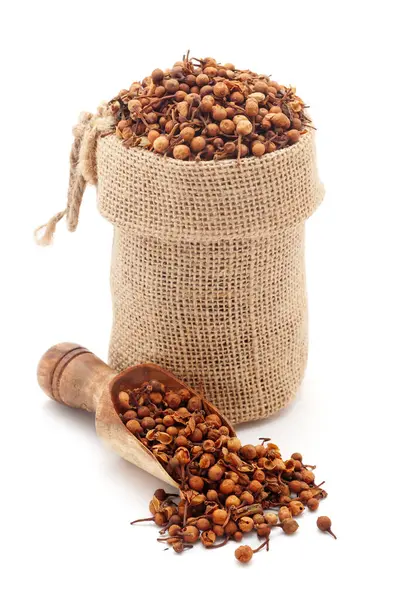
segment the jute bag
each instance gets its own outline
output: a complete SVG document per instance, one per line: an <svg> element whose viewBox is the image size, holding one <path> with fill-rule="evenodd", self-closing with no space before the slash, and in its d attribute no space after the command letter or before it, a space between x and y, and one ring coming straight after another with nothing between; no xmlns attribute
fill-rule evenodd
<svg viewBox="0 0 400 600"><path fill-rule="evenodd" d="M234 423L267 417L283 407L294 397L304 374L307 358L307 306L304 259L304 238L305 222L323 198L323 191L316 169L313 134L309 131L292 147L256 158L205 162L184 162L159 156L141 148L126 149L115 135L102 136L110 127L109 117L85 115L75 132L75 148L71 154L71 184L67 209L53 218L44 235L45 244L50 239L57 221L66 214L70 230L74 230L85 184L89 181L96 184L99 212L114 225L111 283L114 316L109 353L110 367L119 370L138 363L155 362L199 390Z"/></svg>

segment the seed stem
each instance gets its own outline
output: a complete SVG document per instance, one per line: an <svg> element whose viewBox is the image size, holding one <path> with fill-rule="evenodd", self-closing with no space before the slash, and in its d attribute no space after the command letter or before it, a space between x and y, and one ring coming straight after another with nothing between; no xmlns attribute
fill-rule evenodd
<svg viewBox="0 0 400 600"><path fill-rule="evenodd" d="M337 539L337 536L333 533L331 529L330 528L326 530L328 533L334 537L334 539Z"/></svg>
<svg viewBox="0 0 400 600"><path fill-rule="evenodd" d="M137 524L135 523L143 522L154 521L154 517L150 517L148 518L144 518L135 520L129 523L132 525Z"/></svg>
<svg viewBox="0 0 400 600"><path fill-rule="evenodd" d="M267 550L269 549L268 545L269 541L269 539L266 539L259 547L254 550L253 549L253 553L257 553L259 551L264 547L267 546Z"/></svg>
<svg viewBox="0 0 400 600"><path fill-rule="evenodd" d="M185 500L184 512L183 519L183 527L186 527L187 518L188 506L188 502L189 501Z"/></svg>
<svg viewBox="0 0 400 600"><path fill-rule="evenodd" d="M230 538L230 536L226 536L226 537L223 542L220 543L215 545L209 546L208 545L207 549L214 549L222 547L226 545Z"/></svg>

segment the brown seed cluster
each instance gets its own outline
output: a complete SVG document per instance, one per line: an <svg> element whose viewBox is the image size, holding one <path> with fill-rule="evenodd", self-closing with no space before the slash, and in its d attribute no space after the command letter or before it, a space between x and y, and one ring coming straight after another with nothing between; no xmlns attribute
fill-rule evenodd
<svg viewBox="0 0 400 600"><path fill-rule="evenodd" d="M208 549L221 547L231 540L240 542L245 534L255 532L263 541L260 547L250 552L248 545L239 547L234 555L241 562L248 562L253 554L265 547L268 551L271 531L281 529L287 536L295 533L299 526L295 518L302 514L306 507L316 511L317 503L328 494L316 483L312 465L304 465L302 455L294 452L289 460L283 460L278 447L266 438L261 438L259 445L242 444L216 413L207 413L202 398L186 389L170 390L158 381L149 381L136 389L119 392L119 407L120 415L126 426L155 456L180 487L179 501L161 489L156 491L150 505L151 518L132 521L153 520L161 529L159 541L171 545L176 552L181 552L199 541Z"/></svg>
<svg viewBox="0 0 400 600"><path fill-rule="evenodd" d="M240 70L230 63L222 65L212 58L192 59L187 55L170 69L162 70L157 68L141 82L134 82L128 90L124 89L108 104L117 121L116 133L126 147L142 146L156 153L180 160L219 160L254 156L259 157L296 143L311 125L304 111L305 106L293 87L284 87L265 75L259 75L249 70Z"/></svg>

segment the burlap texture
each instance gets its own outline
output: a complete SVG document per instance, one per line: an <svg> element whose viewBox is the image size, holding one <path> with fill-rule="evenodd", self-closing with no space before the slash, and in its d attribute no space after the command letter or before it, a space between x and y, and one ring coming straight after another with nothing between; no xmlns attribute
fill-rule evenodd
<svg viewBox="0 0 400 600"><path fill-rule="evenodd" d="M283 407L295 396L305 369L307 357L307 307L304 262L304 224L324 195L318 179L312 133L307 133L292 147L262 157L218 162L183 162L158 156L144 149L125 149L114 135L99 139L97 151L98 203L100 213L115 225L111 277L114 317L109 356L110 367L118 370L143 362L155 362L199 390L234 423L267 417Z"/></svg>

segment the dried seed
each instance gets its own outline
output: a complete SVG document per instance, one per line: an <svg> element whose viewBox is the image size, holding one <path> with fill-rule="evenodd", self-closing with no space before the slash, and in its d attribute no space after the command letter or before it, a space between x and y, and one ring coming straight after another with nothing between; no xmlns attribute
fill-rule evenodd
<svg viewBox="0 0 400 600"><path fill-rule="evenodd" d="M332 532L331 527L332 523L330 518L326 516L320 516L317 520L317 526L320 531L329 533L330 535L336 539L337 539L336 535Z"/></svg>
<svg viewBox="0 0 400 600"><path fill-rule="evenodd" d="M174 147L173 151L173 155L175 159L182 160L186 160L190 155L190 148L187 146L182 144ZM172 408L171 404L170 405Z"/></svg>
<svg viewBox="0 0 400 600"><path fill-rule="evenodd" d="M243 545L238 547L235 551L235 556L238 561L242 563L247 563L252 559L253 555L253 551L250 546L246 545Z"/></svg>

